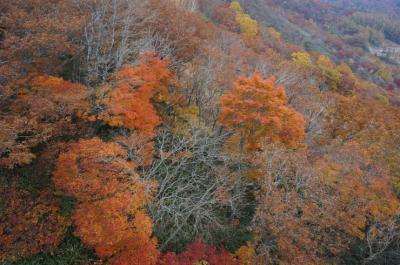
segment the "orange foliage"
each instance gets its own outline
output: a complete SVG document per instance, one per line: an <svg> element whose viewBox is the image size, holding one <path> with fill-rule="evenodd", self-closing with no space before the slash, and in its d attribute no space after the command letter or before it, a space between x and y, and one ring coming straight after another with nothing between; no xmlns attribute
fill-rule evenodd
<svg viewBox="0 0 400 265"><path fill-rule="evenodd" d="M156 264L158 256L157 243L155 239L151 239L152 229L152 221L144 211L140 209L143 205L143 199L139 193L143 193L142 187L138 187L134 195L128 192L118 194L113 197L91 203L84 203L79 205L74 214L73 219L76 226L77 226L76 233L82 240L87 245L95 248L96 254L100 257L111 257L107 264L136 265Z"/></svg>
<svg viewBox="0 0 400 265"><path fill-rule="evenodd" d="M126 190L134 179L135 174L134 169L134 164L126 161L125 158L128 154L121 147L114 143L104 143L100 138L95 138L90 140L83 140L78 143L71 145L68 152L60 154L57 167L54 173L54 181L57 187L62 189L66 193L76 197L79 201L86 202L107 197L121 191Z"/></svg>
<svg viewBox="0 0 400 265"><path fill-rule="evenodd" d="M214 39L218 31L214 24L206 20L203 16L196 12L189 12L176 7L168 1L150 0L148 8L152 10L153 15L155 14L157 18L153 25L152 25L156 31L161 33L164 38L170 43L173 44L173 49L174 57L180 62L188 62L192 60L195 54L198 54L203 45L210 42L210 40Z"/></svg>
<svg viewBox="0 0 400 265"><path fill-rule="evenodd" d="M172 84L173 80L173 75L168 68L168 62L155 57L156 56L148 55L144 57L139 65L134 67L126 67L118 71L115 75L113 81L113 88L106 87L107 93L105 97L101 99L99 103L106 105L106 110L99 114L98 118L105 121L112 126L116 126L125 127L129 129L136 129L147 133L152 134L155 127L159 125L161 121L154 108L152 101L160 101L165 100L168 94L168 86Z"/></svg>
<svg viewBox="0 0 400 265"><path fill-rule="evenodd" d="M147 198L146 191L153 184L141 182L134 170L137 165L134 161L126 162L128 152L115 143L106 143L98 138L83 140L70 146L69 151L60 155L57 167L54 173L54 181L57 186L68 194L77 198L80 203L75 212L73 218L77 234L85 244L95 249L98 256L102 258L109 258L109 264L150 264L155 264L158 256L157 243L155 239L151 239L152 223L143 208Z"/></svg>
<svg viewBox="0 0 400 265"><path fill-rule="evenodd" d="M317 167L321 172L322 179L327 186L336 190L338 197L331 196L330 200L336 200L336 207L338 207L340 212L332 215L333 221L345 228L348 233L358 237L363 237L363 232L369 218L375 220L387 219L400 213L400 203L394 194L388 177L385 169L381 167L380 162L373 159L370 150L365 149L358 143L351 141L340 147L335 147L332 151L317 163ZM351 217L345 215L351 213Z"/></svg>
<svg viewBox="0 0 400 265"><path fill-rule="evenodd" d="M234 84L233 90L222 96L220 100L221 110L219 121L224 127L238 131L247 149L253 150L260 148L263 141L274 142L280 142L290 146L297 146L304 136L304 120L302 116L291 108L287 106L287 99L284 88L281 87L275 88L275 79L271 78L267 80L262 79L258 73L249 78L239 78Z"/></svg>
<svg viewBox="0 0 400 265"><path fill-rule="evenodd" d="M239 260L241 265L250 265L254 263L256 252L253 246L249 244L245 246L241 246L235 253L235 257Z"/></svg>

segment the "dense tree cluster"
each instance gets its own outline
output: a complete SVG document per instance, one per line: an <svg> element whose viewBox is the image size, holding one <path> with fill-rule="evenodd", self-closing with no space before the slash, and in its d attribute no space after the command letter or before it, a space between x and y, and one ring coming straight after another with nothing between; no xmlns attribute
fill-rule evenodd
<svg viewBox="0 0 400 265"><path fill-rule="evenodd" d="M362 7L344 7L342 1L304 0L279 1L161 0L2 0L0 4L0 264L17 264L202 265L331 264L394 265L400 263L400 70L394 61L370 54L370 48L398 42L398 16L372 13L369 0ZM390 0L384 0L380 9L395 8Z"/></svg>

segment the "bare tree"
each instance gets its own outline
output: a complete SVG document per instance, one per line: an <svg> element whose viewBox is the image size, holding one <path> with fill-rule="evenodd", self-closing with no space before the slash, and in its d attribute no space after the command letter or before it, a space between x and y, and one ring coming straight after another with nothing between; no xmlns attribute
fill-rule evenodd
<svg viewBox="0 0 400 265"><path fill-rule="evenodd" d="M191 12L195 12L197 10L198 6L197 0L172 0L177 6L185 9Z"/></svg>
<svg viewBox="0 0 400 265"><path fill-rule="evenodd" d="M111 73L126 64L131 64L135 63L139 55L145 52L153 52L158 54L163 57L168 57L171 53L171 48L167 41L150 26L152 22L156 21L157 15L147 5L147 1L133 0L95 0L91 1L81 1L80 4L84 9L88 10L88 17L83 31L82 46L84 53L82 65L86 84L91 85L103 84L108 80Z"/></svg>
<svg viewBox="0 0 400 265"><path fill-rule="evenodd" d="M152 217L156 236L161 240L161 250L178 249L198 237L202 238L207 241L212 241L216 234L227 234L226 230L235 218L240 218L241 210L246 207L244 198L246 187L242 182L241 178L236 175L228 168L231 161L220 152L220 147L225 137L221 136L210 135L199 129L194 129L190 138L175 136L166 130L161 133L157 140L157 145L160 155L144 173L145 178L157 180L159 189L155 200L149 207L149 211Z"/></svg>
<svg viewBox="0 0 400 265"><path fill-rule="evenodd" d="M318 90L318 81L310 77L312 72L290 63L285 62L280 65L278 71L273 75L277 76L277 84L284 86L288 97L288 103L303 115L306 121L306 125L305 129L306 133L306 144L312 144L315 139L317 139L324 134L324 129L323 127L325 118L329 111L329 109L333 104L333 97L328 93L324 93Z"/></svg>
<svg viewBox="0 0 400 265"><path fill-rule="evenodd" d="M195 104L199 109L201 118L208 124L215 124L219 113L219 111L217 107L219 99L226 89L222 85L221 79L224 77L226 69L225 68L227 63L226 60L219 49L213 47L208 53L201 54L195 58L193 63L187 66L186 69L181 76L181 82L185 89L183 91L190 104Z"/></svg>
<svg viewBox="0 0 400 265"><path fill-rule="evenodd" d="M400 260L400 222L399 218L394 218L388 220L384 222L376 222L368 227L366 234L366 241L368 248L368 253L367 258L364 259L363 264L374 264L379 260L385 260L391 264L398 263Z"/></svg>

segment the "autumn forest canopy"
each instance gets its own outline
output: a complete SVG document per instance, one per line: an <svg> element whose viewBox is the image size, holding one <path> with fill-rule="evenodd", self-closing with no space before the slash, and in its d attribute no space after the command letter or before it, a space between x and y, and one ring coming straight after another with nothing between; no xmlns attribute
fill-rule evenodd
<svg viewBox="0 0 400 265"><path fill-rule="evenodd" d="M396 0L118 0L0 0L0 265L326 265L400 265L400 1Z"/></svg>

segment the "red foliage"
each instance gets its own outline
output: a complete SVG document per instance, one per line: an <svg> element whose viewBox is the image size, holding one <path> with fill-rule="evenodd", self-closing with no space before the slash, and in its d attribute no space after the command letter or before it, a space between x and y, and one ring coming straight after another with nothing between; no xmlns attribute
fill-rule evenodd
<svg viewBox="0 0 400 265"><path fill-rule="evenodd" d="M208 245L204 243L199 240L196 240L190 245L186 251L180 254L177 254L173 252L169 252L165 254L160 258L159 265L184 265L203 264L199 262L208 262L204 264L215 265L239 265L240 263L233 258L233 256L224 249Z"/></svg>
<svg viewBox="0 0 400 265"><path fill-rule="evenodd" d="M397 87L400 87L400 78L396 78L395 81L396 86L397 84Z"/></svg>

